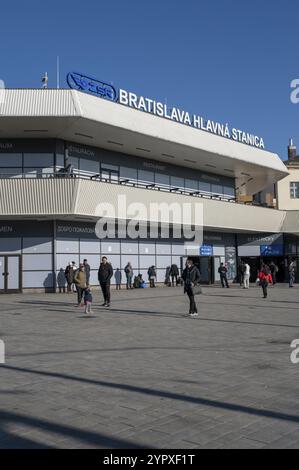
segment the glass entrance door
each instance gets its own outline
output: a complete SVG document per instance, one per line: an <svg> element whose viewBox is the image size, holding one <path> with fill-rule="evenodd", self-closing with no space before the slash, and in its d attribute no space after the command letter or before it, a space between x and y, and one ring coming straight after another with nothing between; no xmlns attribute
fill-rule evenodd
<svg viewBox="0 0 299 470"><path fill-rule="evenodd" d="M21 292L21 256L17 255L6 255L0 257L0 293L16 293Z"/></svg>

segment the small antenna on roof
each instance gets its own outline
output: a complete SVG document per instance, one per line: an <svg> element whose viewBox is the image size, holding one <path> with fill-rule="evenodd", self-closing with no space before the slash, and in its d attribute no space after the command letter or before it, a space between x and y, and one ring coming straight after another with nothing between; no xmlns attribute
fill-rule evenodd
<svg viewBox="0 0 299 470"><path fill-rule="evenodd" d="M42 87L43 89L47 89L48 87L48 75L46 71L45 73L41 80L42 82Z"/></svg>

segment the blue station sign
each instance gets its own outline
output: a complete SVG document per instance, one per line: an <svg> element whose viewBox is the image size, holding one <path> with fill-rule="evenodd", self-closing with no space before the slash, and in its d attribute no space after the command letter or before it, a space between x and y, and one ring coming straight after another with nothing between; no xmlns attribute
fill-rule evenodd
<svg viewBox="0 0 299 470"><path fill-rule="evenodd" d="M67 82L70 88L89 93L97 96L103 98L113 101L117 101L118 97L117 91L112 85L92 78L76 72L70 72L67 76Z"/></svg>

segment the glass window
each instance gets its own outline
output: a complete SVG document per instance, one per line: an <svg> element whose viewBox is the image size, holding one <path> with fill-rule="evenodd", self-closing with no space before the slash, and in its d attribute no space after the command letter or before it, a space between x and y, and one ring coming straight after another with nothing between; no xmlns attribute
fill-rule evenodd
<svg viewBox="0 0 299 470"><path fill-rule="evenodd" d="M22 154L12 154L14 153L9 154L3 153L5 154L0 153L0 167L22 167Z"/></svg>
<svg viewBox="0 0 299 470"><path fill-rule="evenodd" d="M121 244L121 253L124 254L138 254L138 242L128 242L122 241Z"/></svg>
<svg viewBox="0 0 299 470"><path fill-rule="evenodd" d="M102 256L107 256L108 260L110 255L111 254L119 254L120 252L120 242L112 241L102 241Z"/></svg>
<svg viewBox="0 0 299 470"><path fill-rule="evenodd" d="M171 185L173 188L177 188L184 189L185 185L185 183L184 178L176 177L171 176Z"/></svg>
<svg viewBox="0 0 299 470"><path fill-rule="evenodd" d="M156 246L156 253L159 254L171 254L171 244L167 243L168 244L157 243Z"/></svg>
<svg viewBox="0 0 299 470"><path fill-rule="evenodd" d="M52 272L46 271L37 271L35 272L24 272L23 275L23 287L26 288L49 288L53 287L54 283L54 275Z"/></svg>
<svg viewBox="0 0 299 470"><path fill-rule="evenodd" d="M80 239L80 252L100 255L101 251L101 244L100 240L88 240Z"/></svg>
<svg viewBox="0 0 299 470"><path fill-rule="evenodd" d="M161 255L157 256L157 268L163 269L162 268L166 269L167 267L171 266L171 256L159 256Z"/></svg>
<svg viewBox="0 0 299 470"><path fill-rule="evenodd" d="M0 168L0 176L5 177L14 178L18 177L22 177L22 175L23 171L21 167L19 168Z"/></svg>
<svg viewBox="0 0 299 470"><path fill-rule="evenodd" d="M139 256L139 267L144 269L148 269L151 266L155 265L156 261L155 257L153 254L152 256L148 255L143 255Z"/></svg>
<svg viewBox="0 0 299 470"><path fill-rule="evenodd" d="M49 167L54 165L54 154L50 153L46 153L42 154L38 153L30 154L32 153L24 153L24 167Z"/></svg>
<svg viewBox="0 0 299 470"><path fill-rule="evenodd" d="M140 242L139 245L139 253L142 254L155 254L155 243L146 243Z"/></svg>
<svg viewBox="0 0 299 470"><path fill-rule="evenodd" d="M79 158L74 157L70 157L69 156L68 161L71 165L73 165L74 170L79 170Z"/></svg>
<svg viewBox="0 0 299 470"><path fill-rule="evenodd" d="M89 172L93 174L99 174L100 166L99 162L94 161L80 158L80 171Z"/></svg>
<svg viewBox="0 0 299 470"><path fill-rule="evenodd" d="M20 253L21 251L21 238L0 238L0 252L5 253Z"/></svg>
<svg viewBox="0 0 299 470"><path fill-rule="evenodd" d="M229 196L235 197L235 191L234 187L228 186L224 186L223 189L224 195Z"/></svg>
<svg viewBox="0 0 299 470"><path fill-rule="evenodd" d="M169 186L170 184L170 179L169 175L159 173L155 173L155 181L157 184L158 185L164 185Z"/></svg>
<svg viewBox="0 0 299 470"><path fill-rule="evenodd" d="M57 247L56 249L57 253L79 253L79 240L77 239L57 239ZM71 261L73 260L68 260Z"/></svg>
<svg viewBox="0 0 299 470"><path fill-rule="evenodd" d="M60 167L64 167L64 155L61 154L57 154L56 157L56 166Z"/></svg>
<svg viewBox="0 0 299 470"><path fill-rule="evenodd" d="M123 271L128 262L130 262L132 266L134 272L134 276L135 275L139 273L137 272L139 267L138 265L139 261L138 255L122 255L121 260L121 267Z"/></svg>
<svg viewBox="0 0 299 470"><path fill-rule="evenodd" d="M52 253L52 240L49 238L23 238L23 253Z"/></svg>
<svg viewBox="0 0 299 470"><path fill-rule="evenodd" d="M216 185L212 184L212 193L216 195L223 195L223 186L221 185Z"/></svg>
<svg viewBox="0 0 299 470"><path fill-rule="evenodd" d="M155 182L154 172L147 171L143 170L138 170L138 180L139 182L150 183L150 184Z"/></svg>
<svg viewBox="0 0 299 470"><path fill-rule="evenodd" d="M200 181L198 182L199 186L199 191L201 191L211 193L211 184L207 182L203 181Z"/></svg>
<svg viewBox="0 0 299 470"><path fill-rule="evenodd" d="M195 180L186 179L185 181L185 185L186 189L194 190L198 190L198 182L199 181Z"/></svg>
<svg viewBox="0 0 299 470"><path fill-rule="evenodd" d="M290 195L291 199L299 199L299 182L291 182L290 185Z"/></svg>
<svg viewBox="0 0 299 470"><path fill-rule="evenodd" d="M51 270L52 268L52 255L50 254L37 254L35 255L31 254L25 255L27 254L23 255L23 270L28 271L32 270L33 271L42 269L47 270Z"/></svg>
<svg viewBox="0 0 299 470"><path fill-rule="evenodd" d="M172 247L172 254L175 255L179 255L184 256L185 254L185 245L183 244L174 244L173 242Z"/></svg>
<svg viewBox="0 0 299 470"><path fill-rule="evenodd" d="M70 262L75 262L77 269L79 266L79 256L75 254L60 254L56 256L56 266L58 270L66 268Z"/></svg>
<svg viewBox="0 0 299 470"><path fill-rule="evenodd" d="M125 167L120 167L120 177L123 179L127 179L135 181L137 181L137 169Z"/></svg>

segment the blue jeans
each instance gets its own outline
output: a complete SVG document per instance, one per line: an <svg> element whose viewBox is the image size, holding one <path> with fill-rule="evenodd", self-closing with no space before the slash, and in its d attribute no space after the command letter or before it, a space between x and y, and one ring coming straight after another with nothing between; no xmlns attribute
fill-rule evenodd
<svg viewBox="0 0 299 470"><path fill-rule="evenodd" d="M292 287L294 286L295 278L295 276L294 275L290 275L289 286Z"/></svg>

